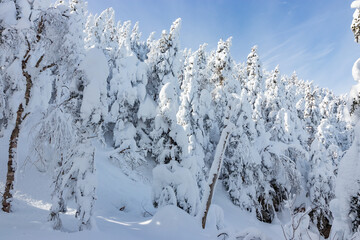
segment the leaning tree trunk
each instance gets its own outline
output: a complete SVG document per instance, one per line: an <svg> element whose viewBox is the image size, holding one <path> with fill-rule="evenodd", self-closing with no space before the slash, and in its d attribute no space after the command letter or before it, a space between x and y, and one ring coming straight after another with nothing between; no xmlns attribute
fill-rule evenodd
<svg viewBox="0 0 360 240"><path fill-rule="evenodd" d="M10 137L9 146L9 151L8 168L6 180L5 190L3 196L2 207L2 211L10 213L11 209L12 192L15 178L15 160L19 134L21 125L24 117L23 116L24 110L23 103L20 103L17 110L15 126ZM27 106L30 98L30 94L32 85L31 77L26 70L28 61L30 57L30 44L28 41L28 48L23 58L22 63L22 73L26 80L26 86L24 100L25 98L25 106Z"/></svg>
<svg viewBox="0 0 360 240"><path fill-rule="evenodd" d="M219 142L217 145L214 158L209 174L208 182L209 186L204 195L202 202L202 208L201 212L202 216L202 228L204 229L206 224L207 216L212 200L217 180L222 166L224 153L227 145L230 134L233 131L234 125L230 123L226 126L222 132Z"/></svg>
<svg viewBox="0 0 360 240"><path fill-rule="evenodd" d="M9 150L8 169L6 179L5 190L3 195L2 206L2 210L9 213L11 211L12 191L14 186L15 174L16 169L15 166L15 162L17 150L19 136L22 122L29 113L24 114L24 110L29 103L31 94L31 90L33 85L32 78L27 69L29 60L31 56L30 53L31 49L31 45L29 41L27 41L27 51L23 57L22 64L22 73L26 80L26 87L23 101L19 104L16 116L16 120L14 128L10 137L9 146ZM36 61L35 67L38 71L40 73L51 67L55 65L54 63L46 66L42 67L40 65L44 57L44 54ZM35 44L39 42L41 38L41 34L44 28L44 23L42 17L38 25L36 39ZM25 101L25 107L24 104L24 99Z"/></svg>
<svg viewBox="0 0 360 240"><path fill-rule="evenodd" d="M17 146L18 138L22 121L22 115L24 111L23 105L21 104L20 104L17 111L17 114L15 126L10 137L9 150L8 168L7 175L5 189L3 196L2 206L2 210L9 213L11 209L12 190L13 188L14 179L15 171L14 158L16 154L16 150Z"/></svg>

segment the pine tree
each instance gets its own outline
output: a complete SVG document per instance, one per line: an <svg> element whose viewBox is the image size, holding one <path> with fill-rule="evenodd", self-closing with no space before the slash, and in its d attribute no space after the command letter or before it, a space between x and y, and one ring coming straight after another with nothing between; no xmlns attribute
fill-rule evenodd
<svg viewBox="0 0 360 240"><path fill-rule="evenodd" d="M247 74L246 85L245 85L247 90L248 90L249 95L249 99L252 105L254 105L258 94L263 93L264 90L263 75L261 64L257 51L257 46L254 46L251 50L251 51L247 58L246 69Z"/></svg>
<svg viewBox="0 0 360 240"><path fill-rule="evenodd" d="M228 110L229 102L231 97L231 93L233 93L240 89L239 84L233 77L232 74L233 65L233 61L230 54L231 41L231 37L225 41L221 40L218 43L217 49L214 56L213 64L211 70L211 76L210 80L214 86L213 90L211 91L213 106L215 113L214 119L211 119L213 127L212 128L214 139L212 139L213 145L217 145L217 141L220 137L221 129L223 129L224 124L223 120Z"/></svg>
<svg viewBox="0 0 360 240"><path fill-rule="evenodd" d="M163 206L169 204L176 205L193 215L198 211L199 197L197 184L194 177L190 171L192 163L188 157L187 152L188 144L185 131L177 122L177 114L179 107L180 88L178 79L180 74L179 47L179 33L181 20L177 19L172 25L168 35L164 30L161 38L156 42L154 42L148 56L148 60L150 64L155 64L150 67L151 72L147 88L148 93L152 99L158 102L158 109L157 114L154 120L154 128L150 135L153 140L153 146L152 153L159 165L153 169L153 175L154 179L153 188L153 202L155 207Z"/></svg>
<svg viewBox="0 0 360 240"><path fill-rule="evenodd" d="M360 220L359 201L360 190L358 172L359 161L358 157L360 154L360 126L359 119L360 117L358 105L359 87L360 72L359 68L360 58L354 64L352 71L353 79L359 83L351 88L349 99L349 111L351 115L354 126L354 139L352 144L342 159L339 165L338 176L337 176L335 193L336 197L331 203L331 209L334 216L334 222L332 230L332 236L338 235L343 237L345 239L355 237L359 231ZM355 35L355 41L358 42L358 32L356 29L358 15L360 6L358 1L354 1L351 6L356 9L354 15L354 19L352 27Z"/></svg>
<svg viewBox="0 0 360 240"><path fill-rule="evenodd" d="M333 218L329 206L330 202L334 197L334 193L335 177L334 173L335 167L328 155L327 149L325 147L319 140L317 135L311 146L311 150L310 169L308 177L309 198L311 202L312 206L311 205L312 210L310 213L311 220L317 227L320 233L326 238L329 236Z"/></svg>
<svg viewBox="0 0 360 240"><path fill-rule="evenodd" d="M131 49L140 61L144 62L147 58L147 55L149 51L148 47L146 43L140 40L141 36L141 34L139 31L139 22L136 22L132 30L130 38L131 45Z"/></svg>
<svg viewBox="0 0 360 240"><path fill-rule="evenodd" d="M236 111L234 116L239 116L236 121L236 127L229 140L229 144L226 150L225 154L223 174L222 177L224 185L228 192L233 203L241 208L251 212L256 210L259 206L258 201L259 193L263 191L264 177L260 169L261 161L259 153L252 147L257 136L257 134L254 123L252 120L251 115L252 108L247 99L247 91L243 89L237 106L235 107Z"/></svg>
<svg viewBox="0 0 360 240"><path fill-rule="evenodd" d="M360 30L360 11L358 7L359 7L359 1L353 1L352 5L350 6L353 8L355 8L354 15L353 13L353 18L351 26L351 29L354 35L355 41L356 42L358 43L359 42Z"/></svg>
<svg viewBox="0 0 360 240"><path fill-rule="evenodd" d="M205 116L205 108L202 103L201 99L204 89L202 89L200 84L202 80L201 72L205 69L206 65L201 58L203 57L205 44L200 46L199 50L187 57L185 61L184 78L182 86L182 92L180 98L181 103L177 115L177 121L184 129L188 139L188 147L187 149L189 158L192 163L191 170L197 181L201 196L204 191L205 185L205 163L204 163L208 140L204 126L203 120Z"/></svg>

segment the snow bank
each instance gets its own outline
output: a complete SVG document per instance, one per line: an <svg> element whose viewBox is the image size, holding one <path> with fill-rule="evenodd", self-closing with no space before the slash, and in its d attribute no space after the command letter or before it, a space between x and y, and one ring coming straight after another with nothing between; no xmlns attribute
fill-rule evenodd
<svg viewBox="0 0 360 240"><path fill-rule="evenodd" d="M174 240L177 239L181 240L186 239L217 239L216 236L215 231L203 231L200 225L196 219L192 217L177 207L169 205L160 209L154 216L149 224L149 226L152 230L153 237L158 236L157 238L148 238L151 239L170 239ZM173 234L179 232L179 229L182 229L181 234Z"/></svg>
<svg viewBox="0 0 360 240"><path fill-rule="evenodd" d="M200 201L198 197L199 195L196 182L188 168L187 169L179 166L174 163L171 165L159 165L153 169L153 198L157 203L160 207L170 204L179 206L190 213L190 214L195 215Z"/></svg>

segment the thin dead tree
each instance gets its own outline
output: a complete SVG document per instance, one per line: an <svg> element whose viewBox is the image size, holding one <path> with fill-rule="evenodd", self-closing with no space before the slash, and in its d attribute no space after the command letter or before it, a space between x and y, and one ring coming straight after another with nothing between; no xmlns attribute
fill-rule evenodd
<svg viewBox="0 0 360 240"><path fill-rule="evenodd" d="M202 218L202 228L204 229L206 225L207 216L208 214L215 188L217 180L219 176L221 169L223 161L224 153L227 146L229 137L231 133L235 127L230 121L227 126L223 129L219 142L217 145L214 157L214 160L211 166L211 167L208 179L208 187L205 191L204 196L202 202L202 209L200 213Z"/></svg>

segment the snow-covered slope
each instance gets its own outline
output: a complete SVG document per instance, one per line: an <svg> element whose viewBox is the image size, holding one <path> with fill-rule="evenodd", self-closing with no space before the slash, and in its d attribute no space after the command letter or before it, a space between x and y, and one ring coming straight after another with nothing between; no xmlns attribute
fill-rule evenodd
<svg viewBox="0 0 360 240"><path fill-rule="evenodd" d="M50 212L51 202L50 192L51 182L47 173L40 173L33 162L24 162L20 164L21 173L16 182L16 187L13 212L10 214L0 211L0 227L1 239L110 239L118 237L126 240L155 239L159 240L176 239L220 239L216 236L223 233L240 236L245 236L249 233L266 237L262 239L282 239L282 232L279 223L269 224L259 222L255 216L234 206L227 197L222 184L218 184L214 198L214 205L210 211L207 228L202 230L200 221L175 206L167 206L157 211L153 208L151 200L151 175L150 166L141 168L132 176L127 176L117 167L112 164L106 156L109 150L97 145L96 151L97 199L94 213L95 225L94 230L77 232L76 223L74 216L76 210L70 207L68 213L61 215L65 231L54 231L47 221ZM216 221L223 221L223 230L217 230ZM5 153L6 142L1 141L1 150ZM0 167L0 177L5 175L5 167ZM221 220L222 210L224 216ZM19 158L24 157L20 153Z"/></svg>

